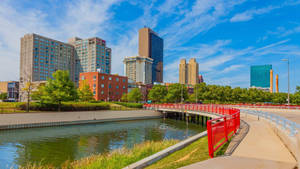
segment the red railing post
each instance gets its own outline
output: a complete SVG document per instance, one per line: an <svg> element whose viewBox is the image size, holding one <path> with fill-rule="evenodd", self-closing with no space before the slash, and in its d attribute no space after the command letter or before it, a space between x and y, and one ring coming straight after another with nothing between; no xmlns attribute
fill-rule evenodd
<svg viewBox="0 0 300 169"><path fill-rule="evenodd" d="M228 117L224 116L224 122L225 136L226 142L228 142L228 132L229 134L228 129L227 122L227 118Z"/></svg>
<svg viewBox="0 0 300 169"><path fill-rule="evenodd" d="M212 140L212 131L211 120L210 120L208 121L207 122L207 129L208 143L209 156L212 158L214 157L214 150Z"/></svg>

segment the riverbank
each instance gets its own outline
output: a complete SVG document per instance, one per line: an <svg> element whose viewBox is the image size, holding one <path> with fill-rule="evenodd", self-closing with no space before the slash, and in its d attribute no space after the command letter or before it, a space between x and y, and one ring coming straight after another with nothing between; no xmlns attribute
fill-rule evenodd
<svg viewBox="0 0 300 169"><path fill-rule="evenodd" d="M140 110L122 111L113 111L109 110L97 111L86 111L64 112L55 112L29 113L7 114L0 114L0 129L14 129L21 128L40 127L55 126L66 125L81 124L94 123L107 122L128 120L147 119L154 118L158 118L162 115L158 112L150 110Z"/></svg>

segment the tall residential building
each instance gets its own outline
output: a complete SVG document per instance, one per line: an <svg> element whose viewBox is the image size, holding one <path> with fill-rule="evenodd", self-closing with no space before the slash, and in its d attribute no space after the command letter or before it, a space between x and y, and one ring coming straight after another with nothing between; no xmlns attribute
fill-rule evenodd
<svg viewBox="0 0 300 169"><path fill-rule="evenodd" d="M69 43L73 45L75 48L75 56L76 60L75 71L75 82L78 82L79 78L79 73L84 72L95 72L99 69L101 73L111 74L111 48L106 47L106 41L96 37L87 39L82 39L75 37L70 39L69 38Z"/></svg>
<svg viewBox="0 0 300 169"><path fill-rule="evenodd" d="M194 85L198 83L199 83L199 64L197 63L195 58L191 58L187 64L185 59L183 59L180 61L179 70L179 83L183 84Z"/></svg>
<svg viewBox="0 0 300 169"><path fill-rule="evenodd" d="M193 85L197 84L198 83L199 73L199 67L198 63L197 63L195 58L191 58L189 61L188 68L188 84Z"/></svg>
<svg viewBox="0 0 300 169"><path fill-rule="evenodd" d="M250 87L252 88L256 88L261 89L266 91L270 91L271 83L271 78L273 78L269 75L271 75L272 65L258 65L256 66L251 66L250 71Z"/></svg>
<svg viewBox="0 0 300 169"><path fill-rule="evenodd" d="M163 81L163 39L156 33L152 30L149 28L145 27L139 30L139 56L143 56L154 59L153 60L152 69L152 82L157 82L162 83Z"/></svg>
<svg viewBox="0 0 300 169"><path fill-rule="evenodd" d="M150 57L138 56L135 56L131 57L126 57L123 62L124 62L125 67L124 68L125 75L131 80L135 82L139 82L145 84L151 84L152 82L152 69L153 59L149 58Z"/></svg>
<svg viewBox="0 0 300 169"><path fill-rule="evenodd" d="M270 73L270 93L273 93L273 71L271 68Z"/></svg>
<svg viewBox="0 0 300 169"><path fill-rule="evenodd" d="M74 81L75 77L74 75L75 69L74 47L72 45L55 40L48 38L35 34L26 34L21 39L20 62L20 89L22 89L28 81L36 82L37 81L44 81L48 78L52 78L52 73L58 70L69 70L71 79ZM20 90L20 100L23 101L26 94Z"/></svg>
<svg viewBox="0 0 300 169"><path fill-rule="evenodd" d="M181 59L180 61L179 68L179 83L182 84L188 84L188 64L187 64L185 59Z"/></svg>

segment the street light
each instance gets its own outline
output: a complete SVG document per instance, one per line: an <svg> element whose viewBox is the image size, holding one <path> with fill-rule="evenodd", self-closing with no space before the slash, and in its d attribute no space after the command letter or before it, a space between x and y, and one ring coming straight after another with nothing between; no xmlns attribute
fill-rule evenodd
<svg viewBox="0 0 300 169"><path fill-rule="evenodd" d="M288 102L288 105L290 105L290 81L289 68L289 59L280 59L283 61L287 61L288 67L288 100L287 98Z"/></svg>

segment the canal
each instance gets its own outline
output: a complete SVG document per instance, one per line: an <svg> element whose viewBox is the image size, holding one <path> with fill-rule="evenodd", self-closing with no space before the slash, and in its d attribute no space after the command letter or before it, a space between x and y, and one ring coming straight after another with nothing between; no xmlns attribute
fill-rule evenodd
<svg viewBox="0 0 300 169"><path fill-rule="evenodd" d="M18 168L18 166L28 163L33 163L50 164L55 166L59 166L67 160L73 161L93 154L97 154L105 152L109 152L115 149L126 147L130 148L135 144L150 140L157 141L167 139L177 139L182 140L205 130L205 126L203 126L191 123L188 124L183 121L178 121L171 119L152 119L150 120L140 120L117 122L66 126L10 130L0 131L0 168Z"/></svg>

